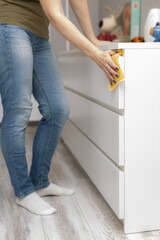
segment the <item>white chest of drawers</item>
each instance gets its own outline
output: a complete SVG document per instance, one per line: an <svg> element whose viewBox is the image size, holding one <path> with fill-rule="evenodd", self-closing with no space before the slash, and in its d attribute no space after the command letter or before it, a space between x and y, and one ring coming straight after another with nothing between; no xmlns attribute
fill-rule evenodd
<svg viewBox="0 0 160 240"><path fill-rule="evenodd" d="M95 63L83 54L78 51L63 52L59 54L59 63L70 106L71 112L63 130L62 137L64 141L114 211L117 217L124 223L124 233L131 233L145 231L150 231L160 229L160 43L119 43L117 44L111 44L108 48L115 49L123 49L123 54L125 62L125 82L120 84L114 92L109 92L108 87L109 83L105 74ZM107 45L100 48L104 50L108 49Z"/></svg>

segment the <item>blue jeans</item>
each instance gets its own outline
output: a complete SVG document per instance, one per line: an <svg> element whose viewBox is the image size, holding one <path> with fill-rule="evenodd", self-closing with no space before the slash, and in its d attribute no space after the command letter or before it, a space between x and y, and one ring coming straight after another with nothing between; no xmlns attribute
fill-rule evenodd
<svg viewBox="0 0 160 240"><path fill-rule="evenodd" d="M61 136L62 130L70 112L70 108L69 104L55 55L51 47L49 40L39 37L23 27L7 24L0 24L0 91L3 110L3 116L1 126L1 143L2 153L6 163L14 190L17 197L23 197L33 192L38 189L47 187L49 184L48 176L50 168L51 160L59 140ZM36 131L33 142L32 164L28 175L28 167L26 158L25 141L25 131L28 124L32 109L31 93L39 104L38 108L42 116Z"/></svg>

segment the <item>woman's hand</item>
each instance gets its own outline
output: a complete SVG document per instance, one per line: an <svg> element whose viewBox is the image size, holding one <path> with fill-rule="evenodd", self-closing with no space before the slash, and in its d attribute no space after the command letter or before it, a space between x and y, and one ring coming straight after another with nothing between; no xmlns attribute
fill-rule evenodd
<svg viewBox="0 0 160 240"><path fill-rule="evenodd" d="M106 74L111 84L113 80L115 83L115 77L114 79L113 75L117 75L117 77L119 76L117 72L114 70L118 70L117 67L118 67L112 60L111 56L117 53L111 50L105 51L101 51L101 50L97 52L97 56L95 60L95 61L98 65ZM96 47L105 45L112 44L112 42L110 41L106 41L100 40L96 38L92 38L91 41Z"/></svg>
<svg viewBox="0 0 160 240"><path fill-rule="evenodd" d="M115 80L113 76L113 75L117 75L115 76L119 77L119 74L115 71L118 70L118 66L114 63L111 57L113 55L117 53L111 50L106 51L98 50L97 52L94 60L97 64L106 74L111 84L112 84L112 81L115 82Z"/></svg>

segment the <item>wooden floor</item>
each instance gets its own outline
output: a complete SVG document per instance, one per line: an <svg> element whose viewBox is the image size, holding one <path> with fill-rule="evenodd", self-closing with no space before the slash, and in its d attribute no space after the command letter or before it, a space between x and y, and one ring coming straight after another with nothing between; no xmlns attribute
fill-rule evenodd
<svg viewBox="0 0 160 240"><path fill-rule="evenodd" d="M44 197L44 199L56 208L57 212L50 216L44 216L42 217L32 214L15 203L15 196L9 177L5 162L3 158L1 148L0 149L0 240L96 240L139 240L143 239L148 240L156 240L160 239L160 231L146 232L139 234L131 234L125 235L123 232L123 226L99 192L73 156L67 148L61 138L52 160L51 170L49 175L50 181L65 187L75 188L76 193L72 196L60 196ZM38 125L28 125L26 132L26 152L29 168L31 164L33 139L37 126Z"/></svg>

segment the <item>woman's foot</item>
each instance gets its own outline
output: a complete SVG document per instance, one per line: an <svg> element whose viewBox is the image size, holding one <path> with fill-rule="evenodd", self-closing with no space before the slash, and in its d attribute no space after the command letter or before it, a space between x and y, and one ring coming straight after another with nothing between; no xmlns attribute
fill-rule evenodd
<svg viewBox="0 0 160 240"><path fill-rule="evenodd" d="M39 189L35 191L41 196L41 197L49 195L56 195L60 196L65 195L73 195L71 194L75 193L74 189L67 188L61 187L55 184L51 183L50 182L49 186L48 186L45 188Z"/></svg>
<svg viewBox="0 0 160 240"><path fill-rule="evenodd" d="M48 215L52 214L56 212L56 209L54 208L50 205L44 200L35 192L32 193L24 197L20 198L16 197L16 203L21 206L30 211L31 213L39 215Z"/></svg>

